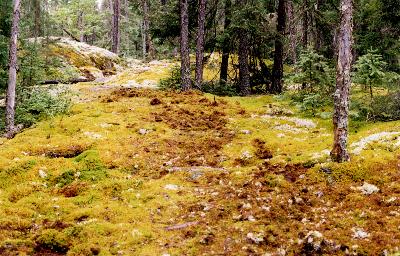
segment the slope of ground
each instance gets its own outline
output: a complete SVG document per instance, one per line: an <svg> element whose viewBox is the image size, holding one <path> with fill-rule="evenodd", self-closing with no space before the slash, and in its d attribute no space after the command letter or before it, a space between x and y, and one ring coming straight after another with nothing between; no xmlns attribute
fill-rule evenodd
<svg viewBox="0 0 400 256"><path fill-rule="evenodd" d="M269 96L220 98L195 92L181 94L134 87L153 87L154 81L166 75L167 62L158 62L147 65L138 65L122 73L104 80L73 86L79 93L70 114L42 122L18 135L12 140L0 140L0 255L322 255L398 255L400 240L400 154L399 122L371 124L351 133L352 162L343 164L330 163L328 154L332 141L330 121L319 119L304 119L285 101Z"/></svg>

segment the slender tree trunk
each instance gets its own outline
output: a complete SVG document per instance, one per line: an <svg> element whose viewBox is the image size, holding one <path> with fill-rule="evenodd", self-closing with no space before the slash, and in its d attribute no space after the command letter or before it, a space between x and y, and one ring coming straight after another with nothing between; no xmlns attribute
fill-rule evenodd
<svg viewBox="0 0 400 256"><path fill-rule="evenodd" d="M338 34L338 52L336 72L336 90L334 96L334 113L333 117L334 135L334 144L331 152L331 156L334 161L341 162L348 161L350 158L347 151L348 131L349 94L351 79L350 75L352 60L352 45L353 41L352 37L353 23L352 19L353 13L353 5L352 0L341 0L341 15L340 26Z"/></svg>
<svg viewBox="0 0 400 256"><path fill-rule="evenodd" d="M199 0L198 21L198 27L196 47L196 57L195 78L195 84L196 88L201 89L203 80L203 71L204 51L205 31L205 27L206 5L207 0Z"/></svg>
<svg viewBox="0 0 400 256"><path fill-rule="evenodd" d="M155 51L151 38L150 33L150 29L149 10L149 5L148 0L144 0L142 1L143 13L143 26L144 34L146 49L146 57L150 58L148 59L153 59L155 55Z"/></svg>
<svg viewBox="0 0 400 256"><path fill-rule="evenodd" d="M6 137L11 138L14 136L16 131L15 126L15 100L16 96L15 91L16 91L17 71L17 44L19 32L20 10L20 0L13 0L13 13L11 33L10 43L9 50L9 75L7 92L6 99L6 111L5 115L6 127Z"/></svg>
<svg viewBox="0 0 400 256"><path fill-rule="evenodd" d="M272 92L275 93L281 93L283 85L283 40L285 29L286 14L285 9L285 0L279 0L278 7L278 13L277 32L278 34L275 40L275 49L274 58L273 71Z"/></svg>
<svg viewBox="0 0 400 256"><path fill-rule="evenodd" d="M142 36L142 51L143 59L145 60L147 55L146 44L146 38L144 26L144 22L143 22L141 27L142 33L141 32Z"/></svg>
<svg viewBox="0 0 400 256"><path fill-rule="evenodd" d="M116 53L117 54L119 53L120 43L120 0L113 0L113 10L112 29L112 52Z"/></svg>
<svg viewBox="0 0 400 256"><path fill-rule="evenodd" d="M239 86L241 94L245 96L250 94L250 84L249 61L249 37L248 32L245 28L241 28L238 30L239 38L239 50L238 54L239 62L239 79L240 83ZM239 3L240 7L245 7L246 3L247 5L247 0L240 0Z"/></svg>
<svg viewBox="0 0 400 256"><path fill-rule="evenodd" d="M296 27L294 13L293 1L289 0L290 1L286 1L287 8L286 12L287 14L287 18L289 38L289 52L290 58L293 64L295 64L297 60L297 54L296 50L297 48L296 31Z"/></svg>
<svg viewBox="0 0 400 256"><path fill-rule="evenodd" d="M250 93L250 83L249 62L249 53L248 36L246 31L242 30L240 34L241 34L240 38L239 39L239 73L240 87L240 91L242 95L249 95Z"/></svg>
<svg viewBox="0 0 400 256"><path fill-rule="evenodd" d="M35 38L40 37L42 33L41 32L41 9L40 0L34 0L34 36Z"/></svg>
<svg viewBox="0 0 400 256"><path fill-rule="evenodd" d="M180 0L180 40L181 62L181 85L183 90L186 91L191 89L191 81L190 60L189 37L189 27L188 4L188 0Z"/></svg>
<svg viewBox="0 0 400 256"><path fill-rule="evenodd" d="M225 13L224 26L224 30L225 36L223 42L223 48L220 71L220 81L225 83L228 79L229 58L230 52L230 36L226 31L229 27L231 23L231 0L226 0L225 3Z"/></svg>
<svg viewBox="0 0 400 256"><path fill-rule="evenodd" d="M315 6L315 13L316 11L315 20L316 35L315 40L315 48L317 52L319 52L322 46L323 41L322 34L322 25L320 20L321 18L321 13L320 8L321 10L321 5L323 4L323 0L317 0Z"/></svg>
<svg viewBox="0 0 400 256"><path fill-rule="evenodd" d="M308 9L309 7L308 0L303 0L303 18L302 31L302 39L303 47L305 50L308 46L308 35L309 17Z"/></svg>
<svg viewBox="0 0 400 256"><path fill-rule="evenodd" d="M84 20L82 19L84 19L84 15L83 11L80 11L78 15L77 22L77 26L80 32L80 36L79 38L80 42L85 42L84 27L84 23L83 25Z"/></svg>

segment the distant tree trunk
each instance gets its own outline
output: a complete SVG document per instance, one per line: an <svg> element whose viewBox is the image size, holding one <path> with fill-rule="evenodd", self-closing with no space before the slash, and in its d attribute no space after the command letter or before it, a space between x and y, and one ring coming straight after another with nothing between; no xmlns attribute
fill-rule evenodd
<svg viewBox="0 0 400 256"><path fill-rule="evenodd" d="M80 30L80 35L79 40L80 42L84 42L85 40L84 29L83 18L84 20L84 15L83 11L80 11L77 18L77 25L79 32Z"/></svg>
<svg viewBox="0 0 400 256"><path fill-rule="evenodd" d="M15 100L16 96L15 93L16 89L17 73L17 44L19 32L20 10L20 0L13 0L13 13L11 33L10 43L9 50L9 75L7 92L6 99L6 111L5 115L6 127L6 138L12 138L15 134Z"/></svg>
<svg viewBox="0 0 400 256"><path fill-rule="evenodd" d="M336 90L334 96L334 113L333 117L334 135L334 144L331 152L331 156L334 161L339 162L349 161L350 157L347 151L348 131L349 94L351 83L351 78L350 74L352 61L352 45L353 41L352 37L353 23L352 19L353 13L353 5L352 0L341 0L341 14L340 25L338 35L338 50L336 72Z"/></svg>
<svg viewBox="0 0 400 256"><path fill-rule="evenodd" d="M34 0L34 37L36 38L41 36L42 35L41 28L41 9L40 0Z"/></svg>
<svg viewBox="0 0 400 256"><path fill-rule="evenodd" d="M202 84L203 80L203 71L204 51L205 31L205 27L206 5L206 0L199 0L198 19L198 27L196 47L196 57L195 78L195 84L196 88L201 89Z"/></svg>
<svg viewBox="0 0 400 256"><path fill-rule="evenodd" d="M274 58L273 71L272 92L275 93L282 93L283 81L283 40L285 29L286 14L285 5L285 0L279 0L278 7L278 13L277 32L278 34L275 40L275 49Z"/></svg>
<svg viewBox="0 0 400 256"><path fill-rule="evenodd" d="M143 26L145 42L146 53L146 57L150 59L153 59L155 56L155 51L151 38L150 33L150 29L149 10L149 5L148 0L142 0L143 14Z"/></svg>
<svg viewBox="0 0 400 256"><path fill-rule="evenodd" d="M112 28L112 52L116 53L117 54L119 53L120 43L120 27L119 23L120 19L120 0L113 0L113 9Z"/></svg>
<svg viewBox="0 0 400 256"><path fill-rule="evenodd" d="M225 9L224 30L225 36L223 41L221 65L220 70L220 81L225 83L228 79L229 56L230 54L230 37L226 31L229 27L231 23L231 0L226 0L225 3Z"/></svg>
<svg viewBox="0 0 400 256"><path fill-rule="evenodd" d="M249 61L249 37L248 32L247 30L243 28L239 28L238 30L239 40L239 50L238 54L239 62L239 79L240 83L239 85L241 94L245 96L250 94L250 84ZM240 7L245 7L246 3L247 5L247 0L240 0L239 3Z"/></svg>
<svg viewBox="0 0 400 256"><path fill-rule="evenodd" d="M186 91L191 89L191 83L190 58L189 53L190 55L189 44L189 27L188 4L188 0L180 0L180 40L181 62L181 85L183 90Z"/></svg>
<svg viewBox="0 0 400 256"><path fill-rule="evenodd" d="M146 59L147 54L146 45L146 39L144 26L144 22L143 22L141 27L142 41L142 51L143 59Z"/></svg>
<svg viewBox="0 0 400 256"><path fill-rule="evenodd" d="M296 33L296 27L294 13L293 1L289 0L290 1L286 1L286 5L287 11L286 9L287 17L288 28L289 38L289 53L290 57L289 57L293 64L295 64L297 60L297 54L296 50L297 46Z"/></svg>
<svg viewBox="0 0 400 256"><path fill-rule="evenodd" d="M303 14L302 31L302 40L303 48L305 48L305 50L308 46L308 32L309 20L308 9L309 7L308 0L303 0Z"/></svg>
<svg viewBox="0 0 400 256"><path fill-rule="evenodd" d="M315 27L316 31L315 40L315 48L317 52L319 52L322 46L322 25L320 19L321 19L320 15L321 16L320 10L322 3L323 5L323 0L317 0L315 6L315 13L316 11L315 20Z"/></svg>
<svg viewBox="0 0 400 256"><path fill-rule="evenodd" d="M239 39L239 70L240 90L242 95L249 95L250 93L250 83L249 62L249 53L248 36L247 34L243 29L241 35Z"/></svg>

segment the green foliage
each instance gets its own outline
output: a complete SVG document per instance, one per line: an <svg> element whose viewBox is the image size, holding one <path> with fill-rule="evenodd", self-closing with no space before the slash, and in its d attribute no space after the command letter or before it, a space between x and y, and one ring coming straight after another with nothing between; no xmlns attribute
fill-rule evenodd
<svg viewBox="0 0 400 256"><path fill-rule="evenodd" d="M8 57L8 48L10 29L11 28L10 23L10 18L12 1L8 0L2 0L0 3L0 89L6 88L7 80Z"/></svg>
<svg viewBox="0 0 400 256"><path fill-rule="evenodd" d="M356 63L354 67L356 71L354 74L355 82L365 85L372 86L378 86L383 84L386 75L384 71L387 64L383 59L382 55L378 54L376 50L369 50L367 54L360 56Z"/></svg>
<svg viewBox="0 0 400 256"><path fill-rule="evenodd" d="M383 1L379 0L362 0L358 2L358 8L354 15L355 24L357 24L357 28L354 32L355 42L356 40L355 48L360 55L367 54L369 49L377 49L376 53L382 55L385 62L389 63L388 69L394 71L399 71L400 69L399 63L400 45L399 37L400 35L400 28L399 24L400 16L399 5L397 0L387 0Z"/></svg>
<svg viewBox="0 0 400 256"><path fill-rule="evenodd" d="M106 168L100 159L99 153L97 151L93 150L87 150L75 158L75 161L80 164L79 173L80 171L79 180L93 181L97 181L106 178L107 176Z"/></svg>
<svg viewBox="0 0 400 256"><path fill-rule="evenodd" d="M43 250L50 250L54 252L63 253L67 252L68 250L68 243L67 236L64 234L54 229L45 229L36 239L36 250L40 251Z"/></svg>
<svg viewBox="0 0 400 256"><path fill-rule="evenodd" d="M226 82L218 82L211 81L207 82L203 82L201 90L204 92L213 94L221 96L234 96L238 95L237 88L234 84ZM171 70L171 72L168 78L160 80L159 87L163 90L181 90L181 75L179 66L174 66Z"/></svg>
<svg viewBox="0 0 400 256"><path fill-rule="evenodd" d="M94 182L102 180L107 177L108 177L106 168L102 162L98 153L96 150L88 150L73 159L78 165L76 170L69 170L65 171L60 175L52 179L52 182L59 187L63 187L71 184L75 181L79 180L80 181L90 181Z"/></svg>
<svg viewBox="0 0 400 256"><path fill-rule="evenodd" d="M18 94L18 98L16 110L16 124L24 124L25 127L28 127L42 119L56 116L57 115L66 113L69 109L71 102L68 92L65 92L58 95L52 95L48 88L33 88L29 89L22 89Z"/></svg>
<svg viewBox="0 0 400 256"><path fill-rule="evenodd" d="M171 69L169 77L160 80L159 85L160 89L165 90L181 90L181 75L180 66L176 65Z"/></svg>
<svg viewBox="0 0 400 256"><path fill-rule="evenodd" d="M225 82L216 81L218 82L209 81L211 82L206 82L202 84L202 91L208 93L209 93L220 96L237 96L239 95L236 84Z"/></svg>
<svg viewBox="0 0 400 256"><path fill-rule="evenodd" d="M293 82L302 84L305 89L312 92L318 91L320 94L329 95L333 92L334 86L334 71L328 64L323 56L316 53L313 49L308 49L303 51L295 67L296 73L288 79L293 81Z"/></svg>

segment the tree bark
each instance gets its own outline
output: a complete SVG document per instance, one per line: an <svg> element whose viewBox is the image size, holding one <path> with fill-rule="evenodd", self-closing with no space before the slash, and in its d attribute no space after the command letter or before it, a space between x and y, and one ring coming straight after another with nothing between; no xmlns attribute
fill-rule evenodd
<svg viewBox="0 0 400 256"><path fill-rule="evenodd" d="M195 84L196 88L201 89L203 80L203 71L204 51L205 31L205 27L206 5L207 0L199 0L198 21L198 28L196 44L196 57L195 78Z"/></svg>
<svg viewBox="0 0 400 256"><path fill-rule="evenodd" d="M20 0L13 0L13 13L11 33L9 52L9 75L7 91L6 98L6 111L5 115L6 127L6 137L11 138L14 136L16 131L15 126L15 100L16 96L15 91L16 91L17 71L17 44L19 32L20 10Z"/></svg>
<svg viewBox="0 0 400 256"><path fill-rule="evenodd" d="M143 27L144 35L145 47L146 53L145 58L153 59L155 55L155 51L151 38L150 33L150 29L149 10L149 5L148 0L142 0L143 16Z"/></svg>
<svg viewBox="0 0 400 256"><path fill-rule="evenodd" d="M40 0L34 0L34 36L35 38L40 37L42 33L41 30L42 30L41 25L41 9Z"/></svg>
<svg viewBox="0 0 400 256"><path fill-rule="evenodd" d="M224 28L224 32L225 34L223 42L222 57L221 61L220 74L220 82L226 82L228 79L229 58L230 52L230 36L226 31L229 27L231 23L231 0L226 0L225 3L225 11Z"/></svg>
<svg viewBox="0 0 400 256"><path fill-rule="evenodd" d="M334 96L334 113L333 117L334 135L334 144L331 153L332 160L339 162L349 161L350 157L347 151L348 131L349 94L351 83L351 78L350 74L352 61L352 45L353 41L352 37L353 23L352 19L353 13L353 5L352 0L341 0L341 17L338 35L338 48L336 72L336 90Z"/></svg>
<svg viewBox="0 0 400 256"><path fill-rule="evenodd" d="M302 39L303 47L305 50L308 46L308 32L309 20L308 9L309 7L308 0L303 0L303 14L302 35Z"/></svg>
<svg viewBox="0 0 400 256"><path fill-rule="evenodd" d="M182 90L185 91L190 90L192 86L191 85L190 57L189 40L189 27L188 4L188 0L180 0L180 40L181 62L181 82Z"/></svg>
<svg viewBox="0 0 400 256"><path fill-rule="evenodd" d="M272 89L271 87L272 93L281 93L283 85L283 40L285 29L286 14L285 5L285 0L279 0L278 7L278 13L277 32L278 34L275 40L275 51L274 55L273 74Z"/></svg>
<svg viewBox="0 0 400 256"><path fill-rule="evenodd" d="M239 83L240 93L245 96L250 94L250 84L249 61L249 41L248 43L249 38L248 31L244 28L240 28L238 29L239 41L239 50L238 54L239 62L239 77L240 85ZM240 0L239 3L240 7L245 7L246 3L247 5L247 0Z"/></svg>
<svg viewBox="0 0 400 256"><path fill-rule="evenodd" d="M288 28L289 38L289 52L290 58L293 64L295 64L297 60L297 54L296 50L297 48L296 29L296 25L295 21L294 12L293 1L289 0L290 1L286 1L287 9L286 11L287 15Z"/></svg>
<svg viewBox="0 0 400 256"><path fill-rule="evenodd" d="M315 39L315 48L317 52L320 52L320 50L322 47L323 40L322 35L322 25L320 20L321 18L321 7L323 4L323 0L317 0L315 6L315 13L316 11L315 20L315 28L316 32Z"/></svg>
<svg viewBox="0 0 400 256"><path fill-rule="evenodd" d="M120 0L113 0L113 9L112 28L112 52L116 53L117 54L119 53L120 43L120 27L119 23L120 19Z"/></svg>

